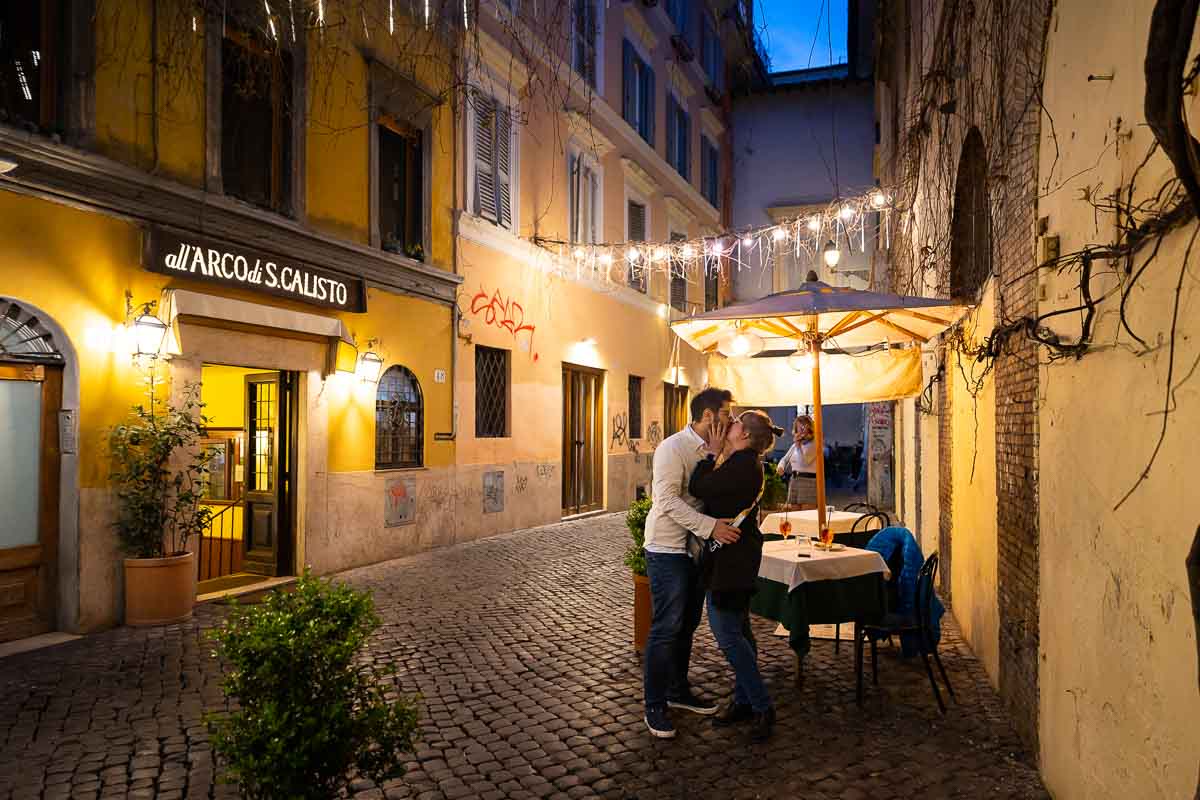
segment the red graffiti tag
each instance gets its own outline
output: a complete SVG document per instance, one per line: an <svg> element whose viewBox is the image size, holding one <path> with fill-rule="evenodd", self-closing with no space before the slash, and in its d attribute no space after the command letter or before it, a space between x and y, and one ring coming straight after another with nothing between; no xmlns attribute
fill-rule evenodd
<svg viewBox="0 0 1200 800"><path fill-rule="evenodd" d="M486 291L480 291L472 299L470 309L472 314L478 315L482 313L485 324L501 328L507 331L515 338L522 332L528 332L531 352L535 326L525 322L525 313L522 305L514 300L505 298L497 289L489 296ZM533 353L534 361L539 357Z"/></svg>

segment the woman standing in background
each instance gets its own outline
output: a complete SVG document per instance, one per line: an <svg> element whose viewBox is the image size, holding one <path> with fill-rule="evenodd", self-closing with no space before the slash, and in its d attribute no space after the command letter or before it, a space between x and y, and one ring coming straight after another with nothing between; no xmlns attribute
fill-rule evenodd
<svg viewBox="0 0 1200 800"><path fill-rule="evenodd" d="M793 442L777 466L777 470L788 482L788 491L787 502L789 506L799 506L803 508L815 508L817 501L816 472L816 445L814 439L813 422L810 416L802 415L797 417L793 425Z"/></svg>

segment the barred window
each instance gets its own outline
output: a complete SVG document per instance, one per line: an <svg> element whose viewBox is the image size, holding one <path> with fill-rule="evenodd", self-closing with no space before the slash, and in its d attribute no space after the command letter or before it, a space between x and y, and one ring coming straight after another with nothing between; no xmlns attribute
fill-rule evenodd
<svg viewBox="0 0 1200 800"><path fill-rule="evenodd" d="M630 375L628 390L628 430L627 435L629 439L642 439L642 394L643 378L638 376Z"/></svg>
<svg viewBox="0 0 1200 800"><path fill-rule="evenodd" d="M423 465L423 399L419 383L415 375L405 367L396 365L389 368L380 379L377 390L376 413L376 446L375 469L387 469L419 467Z"/></svg>
<svg viewBox="0 0 1200 800"><path fill-rule="evenodd" d="M479 345L475 347L476 438L503 438L508 436L509 351Z"/></svg>
<svg viewBox="0 0 1200 800"><path fill-rule="evenodd" d="M663 436L669 436L683 429L688 423L688 387L686 386L664 383L664 427Z"/></svg>

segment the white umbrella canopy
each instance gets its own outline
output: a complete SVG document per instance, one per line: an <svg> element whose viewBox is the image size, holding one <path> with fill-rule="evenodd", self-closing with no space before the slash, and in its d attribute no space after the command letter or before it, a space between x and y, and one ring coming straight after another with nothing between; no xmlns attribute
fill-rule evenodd
<svg viewBox="0 0 1200 800"><path fill-rule="evenodd" d="M692 347L707 354L719 350L726 358L717 369L710 366L711 377L723 376L728 384L740 385L745 398L735 393L735 401L743 404L756 397L780 398L778 389L787 387L778 370L779 359L751 358L761 351L794 351L789 368L801 374L809 372L811 392L787 403L811 402L814 409L818 518L822 531L826 526L822 416L822 361L831 357L822 353L825 348L843 350L877 345L923 343L959 320L970 308L950 300L907 296L837 287L818 281L812 271L800 287L746 303L733 305L672 323L671 328ZM863 402L887 395L889 388L880 384L862 385L863 395L858 397L852 384L838 386L838 402ZM890 372L883 370L882 381L902 381L891 388L901 397L911 391L913 370L898 369ZM780 387L770 391L755 384L759 381L779 381ZM773 371L761 362L777 362ZM831 356L845 360L849 355Z"/></svg>
<svg viewBox="0 0 1200 800"><path fill-rule="evenodd" d="M815 337L844 349L883 343L925 342L957 321L968 310L966 306L944 299L907 296L837 287L815 280L815 274L810 272L808 280L795 289L774 294L748 303L733 305L675 322L671 327L684 341L701 352L713 352L723 339L741 332L758 335L766 349L809 349L804 345Z"/></svg>

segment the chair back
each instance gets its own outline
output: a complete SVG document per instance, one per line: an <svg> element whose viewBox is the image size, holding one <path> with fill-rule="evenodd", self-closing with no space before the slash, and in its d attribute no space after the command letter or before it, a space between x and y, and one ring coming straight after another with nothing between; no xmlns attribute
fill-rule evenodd
<svg viewBox="0 0 1200 800"><path fill-rule="evenodd" d="M938 552L934 551L927 558L918 574L916 586L916 610L923 646L928 647L933 647L930 631L934 606L936 578L939 562Z"/></svg>

